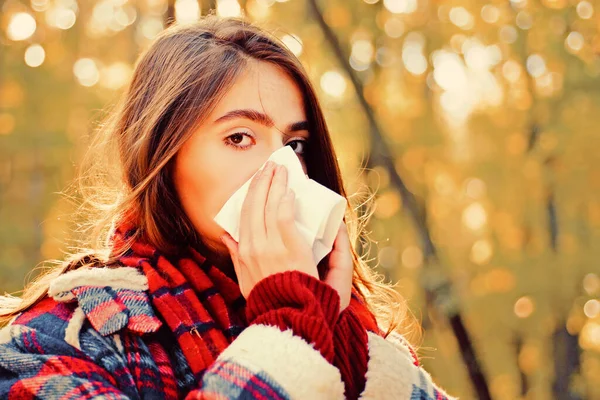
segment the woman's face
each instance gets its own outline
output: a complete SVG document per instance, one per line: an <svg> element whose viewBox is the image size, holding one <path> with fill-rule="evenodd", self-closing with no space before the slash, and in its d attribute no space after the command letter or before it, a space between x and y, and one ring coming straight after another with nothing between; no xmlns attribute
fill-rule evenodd
<svg viewBox="0 0 600 400"><path fill-rule="evenodd" d="M290 77L273 64L258 61L250 63L248 69L233 85L202 125L198 127L176 156L174 168L174 184L184 211L201 237L204 245L213 253L222 256L228 255L228 251L219 238L225 232L213 219L230 196L257 171L273 152L285 145L290 145L298 155L306 174L307 171L303 154L309 135L302 94Z"/></svg>

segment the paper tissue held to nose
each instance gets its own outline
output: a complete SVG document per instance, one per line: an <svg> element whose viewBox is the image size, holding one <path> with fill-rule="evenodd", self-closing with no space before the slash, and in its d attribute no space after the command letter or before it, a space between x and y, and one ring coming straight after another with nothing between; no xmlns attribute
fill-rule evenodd
<svg viewBox="0 0 600 400"><path fill-rule="evenodd" d="M345 212L347 202L345 198L326 187L309 178L304 173L301 163L293 149L289 146L285 146L271 154L268 160L287 167L288 177L288 187L295 193L295 222L300 233L312 247L314 259L317 264L331 251ZM217 223L231 235L239 243L239 229L242 206L252 179L257 172L239 188L228 200L214 219ZM266 161L259 170L263 169Z"/></svg>

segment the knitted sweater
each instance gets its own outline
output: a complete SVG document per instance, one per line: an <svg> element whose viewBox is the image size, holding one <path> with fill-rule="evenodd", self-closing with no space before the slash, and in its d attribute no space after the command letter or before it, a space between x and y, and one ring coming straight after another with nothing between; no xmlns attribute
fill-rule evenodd
<svg viewBox="0 0 600 400"><path fill-rule="evenodd" d="M199 380L193 375L171 331L167 329L149 300L146 276L134 267L80 269L65 273L52 282L48 296L0 330L0 398L17 399L33 398L48 399L250 399L342 399L346 398L375 399L454 399L433 383L431 377L420 365L410 346L401 336L394 333L385 338L366 329L365 316L356 315L350 306L340 313L338 292L318 279L298 271L289 271L272 275L259 282L241 307L228 306L232 314L238 313L247 324L232 334L235 338Z"/></svg>

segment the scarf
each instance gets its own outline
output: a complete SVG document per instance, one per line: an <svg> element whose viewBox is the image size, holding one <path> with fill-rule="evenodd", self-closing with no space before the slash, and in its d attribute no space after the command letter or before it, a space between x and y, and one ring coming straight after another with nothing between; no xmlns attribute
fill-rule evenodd
<svg viewBox="0 0 600 400"><path fill-rule="evenodd" d="M206 369L215 361L218 356L243 330L247 325L245 310L246 302L237 283L209 261L195 249L191 247L176 256L163 254L140 237L130 244L128 250L117 260L124 265L141 269L148 279L148 290L152 303L174 335L195 377L199 382ZM377 332L377 322L353 288L349 307L358 315L367 329ZM117 225L112 237L113 243L120 248L136 231L138 227L124 219Z"/></svg>

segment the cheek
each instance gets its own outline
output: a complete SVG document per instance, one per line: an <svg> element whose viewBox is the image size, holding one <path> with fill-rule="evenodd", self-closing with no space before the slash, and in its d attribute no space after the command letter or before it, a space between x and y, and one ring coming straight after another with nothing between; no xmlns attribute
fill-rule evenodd
<svg viewBox="0 0 600 400"><path fill-rule="evenodd" d="M182 154L176 162L174 176L175 185L179 199L185 212L192 222L198 227L198 224L204 225L209 218L214 209L221 183L216 169L210 167L210 160L198 157L186 157L186 154Z"/></svg>
<svg viewBox="0 0 600 400"><path fill-rule="evenodd" d="M203 151L182 151L175 162L174 179L179 198L185 213L194 225L196 229L201 235L212 236L222 229L212 220L227 200L254 172L246 167L229 152L214 148Z"/></svg>

